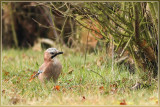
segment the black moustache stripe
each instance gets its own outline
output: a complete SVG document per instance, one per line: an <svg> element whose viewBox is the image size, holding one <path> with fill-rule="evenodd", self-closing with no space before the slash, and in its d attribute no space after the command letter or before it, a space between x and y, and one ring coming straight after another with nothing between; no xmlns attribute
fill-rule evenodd
<svg viewBox="0 0 160 107"><path fill-rule="evenodd" d="M52 56L50 57L53 58L58 55L61 54L63 54L63 52L60 52Z"/></svg>

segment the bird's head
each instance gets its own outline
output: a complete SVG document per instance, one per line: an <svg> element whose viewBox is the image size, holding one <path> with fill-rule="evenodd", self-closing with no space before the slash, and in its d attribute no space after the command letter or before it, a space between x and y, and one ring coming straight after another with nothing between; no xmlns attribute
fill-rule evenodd
<svg viewBox="0 0 160 107"><path fill-rule="evenodd" d="M64 53L59 51L55 48L48 48L44 53L44 60L51 60L55 57L60 54L62 54Z"/></svg>

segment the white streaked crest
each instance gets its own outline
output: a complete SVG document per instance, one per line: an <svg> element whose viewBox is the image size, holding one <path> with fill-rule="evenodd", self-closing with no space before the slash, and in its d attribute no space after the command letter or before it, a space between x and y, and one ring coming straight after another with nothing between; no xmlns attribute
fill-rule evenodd
<svg viewBox="0 0 160 107"><path fill-rule="evenodd" d="M55 48L48 48L46 51L50 53L52 52L53 53L57 53L59 51Z"/></svg>

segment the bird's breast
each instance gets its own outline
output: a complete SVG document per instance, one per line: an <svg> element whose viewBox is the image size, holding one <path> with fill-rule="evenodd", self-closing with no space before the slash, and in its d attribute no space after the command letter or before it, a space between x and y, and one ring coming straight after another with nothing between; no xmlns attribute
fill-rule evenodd
<svg viewBox="0 0 160 107"><path fill-rule="evenodd" d="M54 59L54 60L48 62L44 62L44 64L42 64L42 66L40 70L44 70L43 71L39 76L39 79L42 80L45 78L48 79L53 78L54 80L58 79L59 76L62 71L62 65L58 59Z"/></svg>

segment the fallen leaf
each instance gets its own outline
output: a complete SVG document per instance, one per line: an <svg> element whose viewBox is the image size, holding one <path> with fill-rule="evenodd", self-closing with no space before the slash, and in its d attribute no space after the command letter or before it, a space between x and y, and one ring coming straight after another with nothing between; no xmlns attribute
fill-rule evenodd
<svg viewBox="0 0 160 107"><path fill-rule="evenodd" d="M120 101L120 105L127 105L126 101L124 99L121 103Z"/></svg>
<svg viewBox="0 0 160 107"><path fill-rule="evenodd" d="M117 88L117 84L113 84L113 87Z"/></svg>
<svg viewBox="0 0 160 107"><path fill-rule="evenodd" d="M20 83L20 81L16 81L16 83Z"/></svg>
<svg viewBox="0 0 160 107"><path fill-rule="evenodd" d="M69 90L72 91L72 87L70 87Z"/></svg>
<svg viewBox="0 0 160 107"><path fill-rule="evenodd" d="M126 101L124 99L121 103L120 101L120 105L127 105Z"/></svg>
<svg viewBox="0 0 160 107"><path fill-rule="evenodd" d="M8 82L10 80L8 79L4 79L4 82Z"/></svg>
<svg viewBox="0 0 160 107"><path fill-rule="evenodd" d="M9 76L9 72L5 72L6 77L8 74Z"/></svg>
<svg viewBox="0 0 160 107"><path fill-rule="evenodd" d="M56 86L55 85L53 89L59 91L60 91L60 87L61 86L57 85Z"/></svg>
<svg viewBox="0 0 160 107"><path fill-rule="evenodd" d="M2 90L2 95L5 94L5 90Z"/></svg>
<svg viewBox="0 0 160 107"><path fill-rule="evenodd" d="M82 102L83 101L86 99L84 95L82 98Z"/></svg>
<svg viewBox="0 0 160 107"><path fill-rule="evenodd" d="M68 81L70 82L74 79L72 78L69 80Z"/></svg>
<svg viewBox="0 0 160 107"><path fill-rule="evenodd" d="M9 75L9 72L5 71L7 70L2 70L3 73L4 71L4 75L7 76Z"/></svg>
<svg viewBox="0 0 160 107"><path fill-rule="evenodd" d="M34 74L32 74L30 79L29 80L30 83L35 77L32 77L38 72L34 72Z"/></svg>
<svg viewBox="0 0 160 107"><path fill-rule="evenodd" d="M104 87L102 86L98 88L101 90L104 90Z"/></svg>
<svg viewBox="0 0 160 107"><path fill-rule="evenodd" d="M72 74L73 70L74 72L73 68L70 68L68 72L68 74Z"/></svg>

